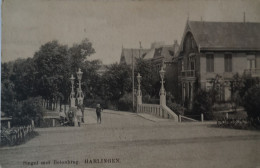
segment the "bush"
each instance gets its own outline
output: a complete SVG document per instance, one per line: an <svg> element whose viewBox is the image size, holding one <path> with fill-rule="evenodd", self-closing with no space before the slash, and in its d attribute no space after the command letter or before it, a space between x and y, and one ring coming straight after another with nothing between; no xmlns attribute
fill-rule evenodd
<svg viewBox="0 0 260 168"><path fill-rule="evenodd" d="M150 95L147 95L143 96L143 103L150 104L159 104L160 102L161 101L157 98L151 97Z"/></svg>
<svg viewBox="0 0 260 168"><path fill-rule="evenodd" d="M186 109L179 104L168 101L167 104L168 107L174 112L178 115L184 115L184 111L186 111Z"/></svg>
<svg viewBox="0 0 260 168"><path fill-rule="evenodd" d="M260 111L260 85L258 85L250 88L245 94L244 98L244 103L243 105L246 111L247 111L248 117L251 121L253 119L255 122L255 124L259 125Z"/></svg>
<svg viewBox="0 0 260 168"><path fill-rule="evenodd" d="M128 94L124 94L123 97L120 98L118 104L118 110L127 111L133 111L133 106L132 108L133 104L132 106L133 102L132 104L132 94L130 93L126 93Z"/></svg>
<svg viewBox="0 0 260 168"><path fill-rule="evenodd" d="M213 102L212 98L211 93L201 89L200 88L194 97L194 100L193 105L192 114L199 115L202 113L204 114L204 118L207 119L212 119L213 117L212 112Z"/></svg>
<svg viewBox="0 0 260 168"><path fill-rule="evenodd" d="M35 125L38 126L42 120L43 116L43 109L41 105L41 98L39 97L35 97L37 98L30 98L26 100L19 104L15 105L13 116L13 122L12 122L14 126L29 125L31 124L31 120L33 120L35 121Z"/></svg>

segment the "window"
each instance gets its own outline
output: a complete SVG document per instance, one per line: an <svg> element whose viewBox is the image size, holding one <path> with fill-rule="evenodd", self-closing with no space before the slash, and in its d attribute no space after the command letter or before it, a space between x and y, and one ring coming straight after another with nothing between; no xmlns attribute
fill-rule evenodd
<svg viewBox="0 0 260 168"><path fill-rule="evenodd" d="M181 70L184 71L184 60L182 60L181 63Z"/></svg>
<svg viewBox="0 0 260 168"><path fill-rule="evenodd" d="M207 54L206 57L206 71L209 72L214 72L214 55L212 54Z"/></svg>
<svg viewBox="0 0 260 168"><path fill-rule="evenodd" d="M225 72L232 72L232 55L230 54L225 54L224 58L225 68Z"/></svg>
<svg viewBox="0 0 260 168"><path fill-rule="evenodd" d="M255 69L255 55L248 55L247 58L247 68L250 69Z"/></svg>
<svg viewBox="0 0 260 168"><path fill-rule="evenodd" d="M188 60L189 62L189 69L191 70L195 70L195 60L194 56L190 56Z"/></svg>

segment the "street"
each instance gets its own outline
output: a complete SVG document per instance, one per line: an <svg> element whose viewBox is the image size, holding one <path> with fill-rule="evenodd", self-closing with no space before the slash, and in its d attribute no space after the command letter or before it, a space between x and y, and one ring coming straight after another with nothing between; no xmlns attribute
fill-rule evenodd
<svg viewBox="0 0 260 168"><path fill-rule="evenodd" d="M86 168L103 167L119 168L126 167L145 167L149 168L166 167L170 168L175 167L179 168L186 167L249 167L255 168L260 166L260 135L259 131L254 131L227 129L215 127L213 122L203 123L195 122L175 123L170 120L156 118L145 114L139 115L127 112L120 112L105 110L102 114L102 123L97 125L95 111L90 109L86 109L85 113L87 124L77 127L36 128L39 135L27 142L18 146L0 148L0 164L3 168L48 167L82 167Z"/></svg>

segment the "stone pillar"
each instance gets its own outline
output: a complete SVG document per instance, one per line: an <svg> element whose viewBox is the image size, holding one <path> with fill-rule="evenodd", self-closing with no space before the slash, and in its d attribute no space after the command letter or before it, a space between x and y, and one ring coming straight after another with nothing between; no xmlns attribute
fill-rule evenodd
<svg viewBox="0 0 260 168"><path fill-rule="evenodd" d="M226 119L228 119L228 112L226 112Z"/></svg>
<svg viewBox="0 0 260 168"><path fill-rule="evenodd" d="M141 95L137 95L137 104L140 105L142 104L142 96Z"/></svg>
<svg viewBox="0 0 260 168"><path fill-rule="evenodd" d="M164 69L165 65L163 60L162 65L162 67L160 71L159 72L161 78L161 82L160 97L160 104L161 106L165 106L166 104L166 92L164 86L164 81L165 83L164 79L165 71Z"/></svg>
<svg viewBox="0 0 260 168"><path fill-rule="evenodd" d="M140 73L138 73L137 78L138 85L137 96L137 104L140 105L142 104L142 98L141 87L140 89L141 85L141 77Z"/></svg>
<svg viewBox="0 0 260 168"><path fill-rule="evenodd" d="M72 75L70 79L71 80L72 88L71 87L72 91L71 89L70 100L70 105L71 107L75 107L75 98L74 85L74 81L75 79L73 75Z"/></svg>
<svg viewBox="0 0 260 168"><path fill-rule="evenodd" d="M75 107L75 99L76 101L75 97L73 97L71 96L70 100L71 98L71 105L70 103L71 107Z"/></svg>
<svg viewBox="0 0 260 168"><path fill-rule="evenodd" d="M185 102L186 92L185 88L186 90L186 85L184 81L182 84L183 85L182 90L183 88L182 92L182 96L184 97L182 97L183 103Z"/></svg>
<svg viewBox="0 0 260 168"><path fill-rule="evenodd" d="M160 105L164 106L165 104L166 106L166 93L164 87L164 83L163 85L164 81L162 79L161 84L162 82L160 93Z"/></svg>
<svg viewBox="0 0 260 168"><path fill-rule="evenodd" d="M30 121L32 122L32 128L34 128L34 120Z"/></svg>
<svg viewBox="0 0 260 168"><path fill-rule="evenodd" d="M8 122L8 128L10 129L11 128L11 124L9 120Z"/></svg>
<svg viewBox="0 0 260 168"><path fill-rule="evenodd" d="M201 113L201 122L204 122L204 115L205 114Z"/></svg>
<svg viewBox="0 0 260 168"><path fill-rule="evenodd" d="M52 119L53 123L53 127L55 127L55 119Z"/></svg>
<svg viewBox="0 0 260 168"><path fill-rule="evenodd" d="M190 96L190 105L192 109L193 102L194 88L194 82L191 82L191 86L190 93L191 91Z"/></svg>

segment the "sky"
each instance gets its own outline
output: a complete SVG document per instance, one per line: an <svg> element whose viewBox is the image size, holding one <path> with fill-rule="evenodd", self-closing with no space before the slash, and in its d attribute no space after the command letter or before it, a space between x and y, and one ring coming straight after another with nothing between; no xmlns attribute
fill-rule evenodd
<svg viewBox="0 0 260 168"><path fill-rule="evenodd" d="M151 43L157 41L163 41L167 44L173 44L175 39L180 43L187 19L191 20L241 22L243 21L243 13L245 12L247 22L260 22L260 0L160 0L99 0L32 0L5 0L2 4L2 62L12 61L18 58L24 58L33 57L34 53L39 50L40 46L52 40L58 40L61 44L65 44L71 47L75 43L81 42L84 38L88 38L92 42L96 52L89 59L99 59L105 64L119 62L122 48L138 48L140 40L143 48L150 48Z"/></svg>

